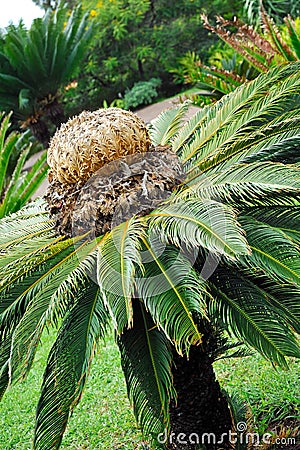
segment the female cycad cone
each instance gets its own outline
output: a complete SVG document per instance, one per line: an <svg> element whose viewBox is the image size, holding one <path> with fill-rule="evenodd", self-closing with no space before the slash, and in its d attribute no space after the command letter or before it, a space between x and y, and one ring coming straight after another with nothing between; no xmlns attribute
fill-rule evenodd
<svg viewBox="0 0 300 450"><path fill-rule="evenodd" d="M181 182L183 177L182 166L177 156L167 147L152 147L146 124L133 113L116 108L109 108L91 112L85 111L78 116L71 119L56 132L50 144L48 155L48 161L51 169L49 176L50 185L46 193L50 214L56 221L56 227L60 234L68 236L84 233L91 230L98 236L108 231L120 223L134 216L141 216L147 214L154 209L164 200L171 195L173 188Z"/></svg>
<svg viewBox="0 0 300 450"><path fill-rule="evenodd" d="M71 119L60 128L55 134L50 143L48 154L48 163L51 169L50 176L55 178L62 183L69 184L88 180L90 176L107 163L111 161L127 155L144 152L148 151L151 143L150 138L145 123L141 120L134 113L117 108L108 108L95 111L84 111L79 115Z"/></svg>

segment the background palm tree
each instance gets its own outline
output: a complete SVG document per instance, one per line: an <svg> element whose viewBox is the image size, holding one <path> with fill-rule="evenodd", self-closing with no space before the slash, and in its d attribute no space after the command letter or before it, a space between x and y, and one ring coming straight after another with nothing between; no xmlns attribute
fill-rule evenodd
<svg viewBox="0 0 300 450"><path fill-rule="evenodd" d="M92 28L86 13L83 17L80 6L70 11L62 4L53 12L50 8L45 14L43 18L36 18L28 31L21 22L18 26L10 25L7 29L1 42L0 65L0 108L8 112L13 109L15 118L20 121L22 127L29 128L37 139L47 146L50 139L49 120L56 126L65 120L63 109L60 99L61 91L74 76L85 54L91 35Z"/></svg>
<svg viewBox="0 0 300 450"><path fill-rule="evenodd" d="M1 279L0 326L0 394L4 394L6 387L26 375L30 368L42 333L50 324L58 327L57 337L49 355L37 412L34 442L35 449L59 448L71 412L80 399L97 343L105 334L112 320L120 350L128 391L138 423L155 440L164 431L189 434L214 432L217 438L232 425L228 406L213 373L212 363L224 344L222 333L229 333L234 339L233 346L243 344L258 351L276 365L288 366L287 356L300 356L297 334L300 330L299 202L300 174L298 165L285 165L280 162L299 146L300 127L299 123L300 63L293 63L282 68L277 68L236 90L212 106L208 106L182 125L187 105L164 112L151 124L150 135L160 170L133 171L137 159L141 168L151 156L150 151L119 159L116 150L122 119L110 126L112 162L104 165L103 170L110 174L111 191L100 191L94 223L107 222L106 230L88 225L84 233L68 238L57 231L70 216L69 209L82 204L90 217L86 203L97 200L97 196L86 196L87 181L58 179L59 175L87 158L89 153L95 157L95 148L99 149L102 137L107 137L102 128L103 113L99 111L99 142L77 141L75 127L90 128L89 120L76 120L63 126L69 137L62 145L55 139L55 162L65 152L74 154L67 167L52 165L53 179L48 200L52 208L55 189L60 200L49 216L47 203L43 200L30 204L0 223ZM135 210L130 217L115 226L110 213L131 204L134 195L151 192L154 183L157 195L149 210ZM170 161L185 178L175 177L169 182ZM182 445L175 441L166 443L169 448L197 448L191 444ZM78 199L68 204L64 193L67 188ZM108 200L122 188L122 194L113 206ZM148 141L144 125L140 124L141 136ZM97 184L97 177L91 176L91 185ZM133 142L140 132L130 134ZM168 153L170 158L168 165L163 161Z"/></svg>

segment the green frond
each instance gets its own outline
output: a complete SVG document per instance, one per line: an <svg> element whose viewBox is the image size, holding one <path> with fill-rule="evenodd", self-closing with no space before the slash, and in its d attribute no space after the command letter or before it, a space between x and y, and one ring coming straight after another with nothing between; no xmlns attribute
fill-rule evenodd
<svg viewBox="0 0 300 450"><path fill-rule="evenodd" d="M249 208L244 210L244 213L261 222L267 224L280 230L290 239L294 242L299 245L300 243L300 205L295 202L287 203L285 205L283 200L281 204L275 204L270 206L266 205L260 205L259 207Z"/></svg>
<svg viewBox="0 0 300 450"><path fill-rule="evenodd" d="M211 106L207 106L200 109L187 121L183 125L178 133L171 140L172 150L176 153L181 151L185 144L189 142L193 137L195 132L199 129L203 122L207 120L207 115Z"/></svg>
<svg viewBox="0 0 300 450"><path fill-rule="evenodd" d="M56 256L51 258L43 265L39 265L24 277L18 279L18 281L11 284L2 295L1 306L2 312L0 316L0 320L1 334L5 336L13 327L14 329L10 362L10 379L13 381L20 377L24 377L30 368L34 358L38 342L45 326L49 322L54 309L57 307L61 310L66 310L69 305L66 301L62 302L63 298L58 298L57 291L66 278L79 266L81 258L84 258L90 251L90 243L86 241L82 243L74 250L73 240L63 241L64 247Z"/></svg>
<svg viewBox="0 0 300 450"><path fill-rule="evenodd" d="M32 195L40 185L46 176L48 169L46 161L48 153L44 152L31 169L23 174L21 172L28 155L30 149L28 146L21 154L18 160L8 186L2 199L0 206L0 219L6 215L17 211L30 200Z"/></svg>
<svg viewBox="0 0 300 450"><path fill-rule="evenodd" d="M182 125L182 123L184 116L187 112L191 102L185 102L174 108L166 110L159 114L156 118L151 121L151 126L149 127L149 131L152 142L155 145L168 145L171 139L174 139Z"/></svg>
<svg viewBox="0 0 300 450"><path fill-rule="evenodd" d="M256 285L261 291L263 296L269 305L277 311L290 327L300 334L300 304L299 300L300 292L300 287L297 285L289 283L284 283L280 281L276 281L271 277L268 278L268 274L263 272L259 273L257 268L248 268L242 271L250 282Z"/></svg>
<svg viewBox="0 0 300 450"><path fill-rule="evenodd" d="M251 153L251 155L247 155L245 159L247 163L257 162L257 160L262 161L280 162L286 164L295 164L300 161L299 146L299 135L289 132L290 137L281 135L279 140L277 142L273 141L270 146L268 145L257 147L258 151L257 153Z"/></svg>
<svg viewBox="0 0 300 450"><path fill-rule="evenodd" d="M252 251L250 256L241 257L240 261L246 266L255 267L262 270L272 278L279 281L289 283L294 283L300 286L300 254L298 246L291 241L282 231L273 227L260 222L248 216L241 216L239 219L246 232L248 242Z"/></svg>
<svg viewBox="0 0 300 450"><path fill-rule="evenodd" d="M76 305L71 310L63 322L56 340L50 352L43 380L41 396L37 407L34 443L34 449L38 450L59 449L63 435L71 412L81 398L98 339L105 335L108 321L108 316L103 304L99 288L96 284L88 280L84 289L78 293Z"/></svg>
<svg viewBox="0 0 300 450"><path fill-rule="evenodd" d="M98 246L97 265L97 279L104 299L113 319L114 325L118 333L122 333L124 328L132 326L132 299L134 296L134 280L136 268L142 266L140 254L141 240L145 232L143 223L134 219L131 219L114 228L110 233L106 234Z"/></svg>
<svg viewBox="0 0 300 450"><path fill-rule="evenodd" d="M299 129L299 112L297 108L296 97L300 92L299 63L294 63L283 67L274 69L265 74L261 75L254 80L238 88L233 92L224 97L211 107L206 109L206 116L199 115L199 128L194 121L191 125L191 130L195 130L190 139L186 140L186 128L184 131L183 146L178 148L177 152L186 164L191 177L196 166L204 171L227 164L242 162L244 158L248 158L253 154L266 154L267 148L271 149L272 145L277 145L279 140L287 140L300 134ZM180 130L177 139L180 139L181 134Z"/></svg>
<svg viewBox="0 0 300 450"><path fill-rule="evenodd" d="M26 173L22 187L22 192L20 187L18 190L18 195L20 195L20 201L18 205L19 209L28 202L41 184L45 178L48 172L47 157L47 152L41 153L41 155L33 165L31 169Z"/></svg>
<svg viewBox="0 0 300 450"><path fill-rule="evenodd" d="M1 122L0 131L0 195L2 195L6 180L7 170L10 158L17 142L18 141L18 137L17 133L13 132L7 136L10 125L10 120L12 112L8 113L5 117L3 113L0 113L0 124Z"/></svg>
<svg viewBox="0 0 300 450"><path fill-rule="evenodd" d="M142 304L137 300L134 301L134 325L132 329L127 330L121 335L116 338L120 349L122 366L126 381L128 394L129 398L133 405L135 416L144 433L148 433L155 437L169 427L169 404L171 399L175 398L175 394L172 382L171 365L172 357L169 344L163 332L158 329L153 322L150 315L146 312Z"/></svg>
<svg viewBox="0 0 300 450"><path fill-rule="evenodd" d="M265 298L262 291L254 284L250 282L236 271L232 269L226 270L219 267L208 281L214 299L211 303L210 306L218 316L225 326L240 340L246 344L254 348L267 358L275 363L283 366L287 366L285 356L300 356L300 347L291 329L278 311L274 307L269 305Z"/></svg>
<svg viewBox="0 0 300 450"><path fill-rule="evenodd" d="M177 153L182 154L183 159L187 160L197 153L202 145L216 135L220 128L223 128L234 121L238 121L244 113L249 111L251 106L257 102L262 100L272 86L283 78L285 78L297 72L299 64L295 63L295 67L288 66L290 70L283 68L272 69L267 75L263 74L254 80L239 87L234 92L227 95L213 105L207 106L204 110L206 114L205 116L200 115L199 120L199 126L193 123L192 127L195 131L188 142L185 141L186 146L178 147ZM199 138L199 144L196 145L196 138ZM177 138L180 139L181 133L180 131ZM187 130L185 129L182 131L186 134Z"/></svg>
<svg viewBox="0 0 300 450"><path fill-rule="evenodd" d="M295 196L300 194L300 169L294 166L287 166L279 163L261 162L247 164L237 164L218 172L210 174L199 174L197 178L197 183L193 184L180 192L178 196L183 200L197 195L201 198L207 198L214 199L237 205L239 208L249 205L264 204L264 200L270 196L275 194L279 196L285 194Z"/></svg>
<svg viewBox="0 0 300 450"><path fill-rule="evenodd" d="M249 162L270 159L273 157L277 158L276 161L283 162L285 158L285 153L280 151L283 148L289 146L292 140L294 146L300 143L300 133L299 124L300 114L298 109L280 115L279 112L274 119L267 122L263 125L252 132L247 133L247 130L241 131L241 135L236 137L236 142L231 142L228 148L224 148L224 151L214 155L208 160L201 161L197 166L201 171L214 170L219 170L224 169L237 163L247 163ZM230 129L227 134L230 136ZM221 149L217 147L217 152Z"/></svg>
<svg viewBox="0 0 300 450"><path fill-rule="evenodd" d="M224 129L207 142L200 143L201 151L193 158L191 172L196 165L201 171L216 170L220 170L236 163L251 162L255 156L257 162L261 155L264 160L267 154L272 155L274 147L278 152L278 143L288 142L292 139L299 140L300 131L299 128L299 111L290 97L291 93L286 96L283 94L276 99L270 94L261 102L269 103L264 111L261 104L257 104L244 114L240 121L234 121ZM282 111L277 110L277 104L273 110L271 104L273 100L280 102L282 106ZM300 78L296 77L299 89L300 87ZM298 91L295 86L295 93ZM252 117L247 117L251 113ZM196 142L198 147L200 142Z"/></svg>
<svg viewBox="0 0 300 450"><path fill-rule="evenodd" d="M175 199L174 203L165 204L149 214L148 219L149 226L163 241L171 243L180 248L183 242L188 248L201 246L215 253L224 255L233 258L241 254L247 254L249 250L244 234L236 219L236 215L233 209L219 202L213 200L197 198L186 199L183 201Z"/></svg>
<svg viewBox="0 0 300 450"><path fill-rule="evenodd" d="M160 244L152 245L146 239L144 243L146 251L148 252L149 262L144 264L145 269L145 273L143 277L137 278L137 294L151 315L156 325L161 328L174 345L179 354L188 353L190 345L197 345L201 343L202 337L199 331L194 318L196 315L205 316L205 307L206 291L204 283L191 267L191 262L176 249L169 246L165 248Z"/></svg>
<svg viewBox="0 0 300 450"><path fill-rule="evenodd" d="M49 219L46 209L46 202L42 199L38 199L33 202L26 205L19 211L1 219L0 220L0 251L3 252L19 243L23 241L29 240L34 236L48 232L53 229L54 221Z"/></svg>

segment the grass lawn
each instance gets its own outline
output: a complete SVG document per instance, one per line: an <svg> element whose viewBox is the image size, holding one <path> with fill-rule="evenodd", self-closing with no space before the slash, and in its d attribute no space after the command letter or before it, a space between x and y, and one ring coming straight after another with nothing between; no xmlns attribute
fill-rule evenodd
<svg viewBox="0 0 300 450"><path fill-rule="evenodd" d="M101 348L93 363L90 377L82 399L79 405L75 410L71 419L63 441L62 449L91 450L142 449L143 438L136 426L132 411L126 396L126 389L120 366L118 351L111 336ZM238 391L241 398L245 400L250 404L254 417L255 424L260 433L264 433L270 424L274 422L283 424L289 421L300 420L300 404L299 383L300 361L291 360L291 371L274 370L271 365L258 356L253 356L237 360L217 361L216 370L223 385L229 392ZM27 450L31 448L32 433L34 425L34 415L45 362L47 353L51 345L51 340L50 336L44 336L42 347L39 349L35 364L27 379L9 390L0 404L0 450Z"/></svg>

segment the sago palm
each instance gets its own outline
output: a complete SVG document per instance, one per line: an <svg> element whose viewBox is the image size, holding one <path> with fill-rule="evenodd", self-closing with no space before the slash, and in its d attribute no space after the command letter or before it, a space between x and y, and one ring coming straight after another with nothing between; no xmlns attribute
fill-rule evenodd
<svg viewBox="0 0 300 450"><path fill-rule="evenodd" d="M242 344L255 349L276 365L288 366L287 356L300 356L297 334L300 330L300 275L299 254L300 232L299 218L300 168L281 163L299 148L300 134L300 63L293 63L281 69L276 69L239 88L212 106L205 107L183 125L187 105L164 112L153 122L150 131L151 142L145 126L132 113L111 109L83 113L62 126L52 140L49 151L50 176L51 184L45 199L30 204L1 222L0 391L2 396L7 386L24 377L30 369L44 329L52 325L57 327L57 337L49 355L36 416L34 448L47 450L59 448L71 411L80 400L97 344L112 323L114 328L130 399L139 425L154 441L166 435L166 448L196 448L195 439L211 432L219 439L233 427L230 410L214 374L212 364L224 343L222 332L228 332L233 340L232 346ZM182 433L193 436L193 442L182 444L176 439ZM206 448L220 448L219 444L210 443ZM226 448L229 436L222 445Z"/></svg>
<svg viewBox="0 0 300 450"><path fill-rule="evenodd" d="M62 3L54 13L50 8L43 17L34 20L28 31L22 23L17 26L12 25L8 27L1 43L0 64L0 108L8 112L13 109L16 120L20 121L22 127L30 128L33 133L47 147L50 135L48 120L57 126L64 121L63 107L60 101L61 91L75 74L77 69L85 54L91 34L92 28L87 15L83 15L79 5L70 13Z"/></svg>

